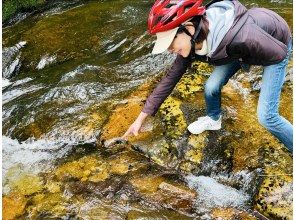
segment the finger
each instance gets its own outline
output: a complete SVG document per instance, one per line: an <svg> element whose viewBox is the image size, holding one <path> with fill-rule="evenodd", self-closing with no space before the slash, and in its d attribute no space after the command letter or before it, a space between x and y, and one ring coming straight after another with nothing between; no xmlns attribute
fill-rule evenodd
<svg viewBox="0 0 294 220"><path fill-rule="evenodd" d="M124 139L129 135L130 131L128 129L122 137Z"/></svg>
<svg viewBox="0 0 294 220"><path fill-rule="evenodd" d="M131 127L130 127L123 136L125 138L131 134L132 132L133 134L132 129Z"/></svg>

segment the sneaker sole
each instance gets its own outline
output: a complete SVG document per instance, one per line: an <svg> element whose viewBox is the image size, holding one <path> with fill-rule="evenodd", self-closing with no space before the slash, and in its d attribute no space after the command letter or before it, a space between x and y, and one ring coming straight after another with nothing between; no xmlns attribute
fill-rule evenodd
<svg viewBox="0 0 294 220"><path fill-rule="evenodd" d="M204 132L204 131L215 130L219 130L222 128L220 127L221 128L216 128L208 129L198 132L191 132L188 127L188 131L193 134L200 134Z"/></svg>

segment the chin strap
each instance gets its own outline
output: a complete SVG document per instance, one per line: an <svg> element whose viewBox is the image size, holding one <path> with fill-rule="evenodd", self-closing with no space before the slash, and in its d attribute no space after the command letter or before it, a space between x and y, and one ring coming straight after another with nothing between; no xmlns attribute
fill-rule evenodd
<svg viewBox="0 0 294 220"><path fill-rule="evenodd" d="M203 22L201 18L200 19L200 20L198 24L195 32L193 36L190 41L191 41L191 49L190 54L192 58L194 58L196 54L195 53L195 48L196 40L199 34L202 27ZM196 25L193 21L194 27L196 26Z"/></svg>
<svg viewBox="0 0 294 220"><path fill-rule="evenodd" d="M191 44L191 48L190 55L192 58L195 57L196 53L195 55L195 48L196 40L200 32L203 22L201 18L200 19L200 20L198 24L198 26L197 23L198 22L192 22L195 29L195 31L193 35L186 29L186 26L182 25L180 25L179 30L179 31L183 31L184 32L189 36L191 37L191 41L190 39ZM197 26L196 28L196 24Z"/></svg>

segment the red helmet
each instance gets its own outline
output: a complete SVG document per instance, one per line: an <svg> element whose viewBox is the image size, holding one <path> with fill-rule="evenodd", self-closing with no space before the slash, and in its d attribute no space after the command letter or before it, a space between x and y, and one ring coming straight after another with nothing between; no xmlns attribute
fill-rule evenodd
<svg viewBox="0 0 294 220"><path fill-rule="evenodd" d="M151 9L148 20L148 29L150 34L154 34L158 32L163 32L177 27L184 22L188 20L188 19L197 15L203 15L205 11L205 6L201 6L203 0L177 0L179 1L171 0L157 0Z"/></svg>

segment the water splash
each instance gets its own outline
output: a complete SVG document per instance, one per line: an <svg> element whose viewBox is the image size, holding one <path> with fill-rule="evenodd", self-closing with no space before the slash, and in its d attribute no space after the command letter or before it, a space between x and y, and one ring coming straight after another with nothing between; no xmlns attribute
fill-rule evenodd
<svg viewBox="0 0 294 220"><path fill-rule="evenodd" d="M79 66L74 70L65 74L66 75L63 75L60 81L60 82L64 82L75 77L76 75L80 75L84 74L84 71L87 70L92 70L90 71L98 70L101 68L98 66L86 64L83 64Z"/></svg>
<svg viewBox="0 0 294 220"><path fill-rule="evenodd" d="M114 52L114 51L127 41L127 38L124 39L118 43L114 45L110 45L106 51L106 54Z"/></svg>
<svg viewBox="0 0 294 220"><path fill-rule="evenodd" d="M71 148L64 143L64 142L51 139L38 139L40 140L29 139L23 142L20 142L15 139L6 136L2 136L2 152L3 162L2 171L4 182L9 180L10 177L7 174L9 170L15 168L20 169L19 172L22 173L26 172L36 174L48 170L56 159L64 157ZM8 185L5 189L9 191ZM13 178L17 178L14 175Z"/></svg>
<svg viewBox="0 0 294 220"><path fill-rule="evenodd" d="M36 68L39 70L44 68L46 66L51 64L55 62L57 58L55 55L50 56L48 55L43 55Z"/></svg>
<svg viewBox="0 0 294 220"><path fill-rule="evenodd" d="M26 41L21 41L15 45L11 47L9 47L3 48L2 55L2 74L4 78L10 78L17 73L21 65L20 58L21 55L20 50L22 48L26 45Z"/></svg>
<svg viewBox="0 0 294 220"><path fill-rule="evenodd" d="M204 176L199 176L189 175L185 177L187 183L190 188L195 189L198 195L195 201L195 205L200 213L201 212L206 213L214 208L219 207L231 207L240 208L245 207L250 198L248 194L241 190L238 190L229 186L224 185L218 182L214 179L210 177Z"/></svg>
<svg viewBox="0 0 294 220"><path fill-rule="evenodd" d="M45 87L42 85L33 85L26 88L21 89L19 88L12 90L10 90L2 94L2 104L5 104L25 94L28 94L39 90Z"/></svg>

